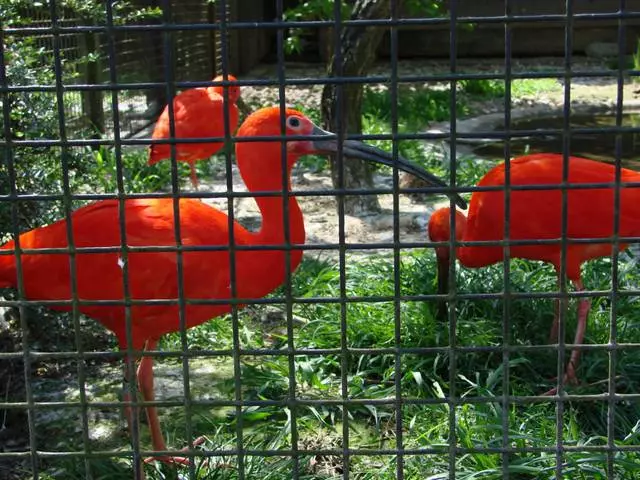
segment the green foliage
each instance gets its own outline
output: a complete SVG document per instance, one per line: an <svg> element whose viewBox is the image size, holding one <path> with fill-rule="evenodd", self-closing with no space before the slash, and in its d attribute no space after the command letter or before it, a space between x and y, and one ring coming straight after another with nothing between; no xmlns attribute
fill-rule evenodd
<svg viewBox="0 0 640 480"><path fill-rule="evenodd" d="M284 20L292 22L335 19L335 3L331 0L309 0L300 2L298 5L285 11L283 15ZM288 33L284 45L286 53L301 53L303 49L302 42L302 36L307 33L305 29L295 28L291 28ZM340 15L341 20L349 19L351 13L351 5L345 2L340 2Z"/></svg>
<svg viewBox="0 0 640 480"><path fill-rule="evenodd" d="M62 150L57 147L43 147L17 146L10 150L5 147L0 147L2 166L0 173L0 189L5 192L10 192L9 160L11 157L15 170L15 184L18 192L49 193L60 192L62 187L61 162ZM1 138L6 138L7 129L12 140L32 140L59 139L60 133L57 118L57 102L54 92L17 92L6 95L10 124L5 126L4 115L0 117ZM54 72L49 66L45 67L42 63L54 62L42 47L38 47L32 39L13 39L5 44L5 58L7 81L9 85L51 85L55 83ZM39 218L46 222L60 215L59 205L53 207L42 202L32 202L24 201L19 204L20 229L32 226L34 218ZM0 225L11 225L11 206L3 202L0 206ZM77 158L73 155L66 154L70 166L77 164Z"/></svg>
<svg viewBox="0 0 640 480"><path fill-rule="evenodd" d="M423 86L417 86L399 85L398 90L397 115L398 133L414 133L424 131L431 122L439 122L449 120L451 113L451 95L449 90L438 90ZM392 109L390 92L386 89L381 89L365 87L363 94L363 133L373 135L389 135L392 130ZM424 142L420 140L400 140L398 144L399 153L408 158L436 171L441 167L441 162L431 158L425 158ZM370 140L371 144L387 151L392 151L392 140ZM469 112L468 107L462 102L456 102L456 115L463 116Z"/></svg>
<svg viewBox="0 0 640 480"><path fill-rule="evenodd" d="M543 93L556 91L558 92L562 90L562 85L556 78L540 78L538 79L516 79L511 81L511 92L513 96L519 96L536 95Z"/></svg>
<svg viewBox="0 0 640 480"><path fill-rule="evenodd" d="M504 80L498 79L462 79L458 83L461 92L467 96L476 99L503 98L506 91L506 86ZM544 92L548 92L556 90L562 87L555 78L537 78L533 79L515 79L511 81L511 96L535 95Z"/></svg>
<svg viewBox="0 0 640 480"><path fill-rule="evenodd" d="M431 122L438 122L448 120L450 116L451 96L449 90L437 90L426 87L400 85L398 89L397 104L398 128L415 131ZM391 124L392 114L391 96L388 89L376 89L369 87L365 87L363 95L363 115L375 117L381 121ZM462 105L456 104L456 115L463 115L468 110Z"/></svg>
<svg viewBox="0 0 640 480"><path fill-rule="evenodd" d="M505 91L504 81L487 79L464 79L457 83L461 86L461 90L467 94L482 97L501 97L504 95Z"/></svg>
<svg viewBox="0 0 640 480"><path fill-rule="evenodd" d="M16 26L23 26L31 24L35 18L47 18L50 14L50 7L49 2L37 0L4 0L0 5L0 17L5 25ZM104 2L95 0L61 0L56 3L56 13L59 19L78 19L83 23L107 24L107 14ZM120 25L162 17L162 11L160 7L141 7L130 1L112 2L113 24Z"/></svg>
<svg viewBox="0 0 640 480"><path fill-rule="evenodd" d="M294 7L287 9L283 15L284 20L292 22L324 20L331 20L336 18L335 4L334 0L303 0ZM443 0L404 0L405 11L411 14L429 17L437 16L442 14L444 2ZM285 40L285 53L301 53L303 49L302 37L309 32L305 29L295 28L291 28ZM351 19L353 11L352 2L339 2L340 18L342 20Z"/></svg>
<svg viewBox="0 0 640 480"><path fill-rule="evenodd" d="M546 344L554 309L551 299L513 299L507 304L501 299L466 299L457 301L456 346L461 347L495 346L495 350L456 351L455 364L449 354L449 325L435 320L435 302L400 302L400 347L435 350L401 354L400 383L405 403L402 408L404 448L435 450L428 455L413 455L405 459L406 478L447 478L449 474L450 406L437 400L446 400L453 388L459 401L455 408L458 448L471 450L456 461L456 478L502 478L504 469L517 478L547 478L554 473L556 453L543 450L556 442L556 402L513 403L504 411L501 398L504 393L515 396L539 395L553 384L557 358L556 350L524 350L529 346ZM347 254L345 296L365 299L346 305L346 329L343 337L339 302L294 303L294 344L301 349L340 349L344 338L348 348L392 348L397 344L394 302L369 302L365 298L394 294L394 268L391 253L374 255ZM346 378L346 394L349 399L378 401L395 397L396 355L381 353L326 354L296 355L294 375L298 397L322 400L342 399L342 377ZM250 314L241 314L239 327L242 349L282 349L282 355L243 357L242 376L243 400L280 400L288 397L289 369L284 321L264 325L258 312L266 307L252 307ZM607 446L608 408L607 401L566 401L562 412L563 444L574 448L564 454L564 478L606 478L606 453L580 450L580 446ZM351 448L395 448L393 429L397 413L394 408L367 402L349 407L349 440ZM342 409L327 402L296 408L296 424L300 444L313 448L337 448L342 434ZM253 449L290 448L290 411L262 405L245 409L244 436ZM294 298L325 300L340 296L340 268L336 262L305 258L292 280ZM435 294L435 263L432 251L402 252L400 264L400 294ZM510 290L518 294L557 291L555 275L551 267L515 259L511 265ZM607 390L608 355L606 350L584 352L579 373L584 383L569 393L597 394ZM460 294L502 292L504 288L502 265L478 270L458 269L457 290ZM186 332L192 349L233 349L228 318L222 318ZM200 432L211 432L209 450L234 438L236 425L232 412L221 416L219 410L202 410L196 421ZM638 440L639 404L626 401L615 406L615 433L611 441L618 446L633 446ZM627 348L617 353L617 393L633 393L640 387L639 352ZM640 336L636 328L640 320L634 296L617 298L618 343L638 343ZM594 300L585 343L608 344L610 300L603 296ZM610 289L610 260L590 262L584 269L584 283L596 291ZM619 478L635 478L640 472L638 453L629 450L616 454L615 469ZM640 278L632 254L621 255L620 289L633 289ZM505 468L500 455L476 451L502 445L504 416L511 447L524 449L511 455ZM353 475L366 475L379 458L363 455L352 460ZM567 317L567 339L575 333L575 301L571 301ZM395 478L393 464L385 461L374 478ZM322 478L305 462L300 464L303 478ZM524 349L511 351L505 361L500 346L506 342ZM501 318L506 307L509 313L508 339L504 337ZM177 334L164 339L164 348L174 348ZM504 390L505 366L509 366L508 391ZM234 398L233 382L228 380L228 397ZM256 462L251 468L269 468L269 463ZM268 478L284 479L287 475L279 471ZM473 402L480 395L496 401ZM282 299L283 290L273 293L272 299ZM453 364L457 375L450 376Z"/></svg>
<svg viewBox="0 0 640 480"><path fill-rule="evenodd" d="M640 38L638 38L635 52L633 52L632 57L632 61L633 65L632 69L636 72L640 72ZM633 75L632 80L634 83L638 81L638 77Z"/></svg>
<svg viewBox="0 0 640 480"><path fill-rule="evenodd" d="M11 186L9 163L11 159L15 173L15 185L18 193L59 194L64 193L63 158L67 166L69 191L73 193L112 193L117 191L116 158L113 149L105 147L95 150L88 148L61 148L57 146L24 146L15 143L11 148L0 147L2 166L0 170L0 189L9 193ZM55 140L60 138L57 100L54 92L32 91L28 92L15 92L7 95L10 121L8 129L12 141L33 140ZM9 85L55 85L55 74L49 65L54 61L43 47L37 46L31 38L15 39L5 44L5 60L7 67L7 78ZM156 191L167 187L171 181L171 162L162 162L158 165L148 166L146 149L129 148L123 151L122 160L124 185L127 192ZM49 223L62 217L64 213L64 207L61 201L40 201L22 200L18 205L18 229L22 231ZM3 201L0 205L0 233L9 233L13 218L10 204ZM67 125L67 135L76 138L89 137L91 132L83 130L74 130ZM186 165L179 163L180 175L185 176L188 169ZM0 116L0 131L5 138L4 116ZM77 202L72 207L80 206Z"/></svg>
<svg viewBox="0 0 640 480"><path fill-rule="evenodd" d="M148 155L146 149L137 148L128 150L121 157L123 184L127 193L161 191L171 184L171 164L169 160L157 163L151 166L147 164ZM88 190L99 193L112 193L117 192L117 175L118 159L113 149L109 147L102 147L97 150L85 149L85 162L76 169L77 187L81 190ZM186 164L178 162L179 175L186 176L188 169Z"/></svg>

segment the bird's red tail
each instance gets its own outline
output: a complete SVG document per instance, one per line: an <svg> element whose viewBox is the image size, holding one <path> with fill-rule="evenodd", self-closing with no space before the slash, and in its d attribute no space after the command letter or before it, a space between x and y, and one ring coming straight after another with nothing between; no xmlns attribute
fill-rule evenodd
<svg viewBox="0 0 640 480"><path fill-rule="evenodd" d="M15 267L15 257L13 254L13 241L12 241L0 247L0 288L15 287L16 272Z"/></svg>

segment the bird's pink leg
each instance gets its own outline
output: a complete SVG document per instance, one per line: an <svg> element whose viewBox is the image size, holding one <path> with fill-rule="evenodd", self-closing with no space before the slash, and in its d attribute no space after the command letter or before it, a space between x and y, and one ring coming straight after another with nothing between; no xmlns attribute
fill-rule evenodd
<svg viewBox="0 0 640 480"><path fill-rule="evenodd" d="M146 403L155 401L154 387L153 357L149 356L144 356L141 361L137 371L139 388ZM167 447L163 436L157 411L157 407L153 406L146 406L146 412L154 451L166 451ZM145 459L145 463L149 463L155 461L159 461L171 464L190 465L190 458L166 455L155 456ZM147 341L145 350L155 350L157 346L157 339ZM205 437L199 437L193 443L194 447L205 442ZM182 450L187 451L188 447Z"/></svg>
<svg viewBox="0 0 640 480"><path fill-rule="evenodd" d="M188 161L190 169L190 175L192 184L195 190L198 191L199 181L197 177L196 169L194 160L189 160L191 161Z"/></svg>
<svg viewBox="0 0 640 480"><path fill-rule="evenodd" d="M124 412L131 441L135 442L133 431L134 422L139 421L138 408L133 408L128 405L124 407ZM124 357L124 371L125 387L123 393L123 402L130 402L131 398L128 383L130 378L128 364L128 357ZM138 469L139 475L136 480L145 480L144 470L140 462ZM137 438L139 446L139 440L140 436L139 433ZM139 423L138 424L138 433L140 432Z"/></svg>
<svg viewBox="0 0 640 480"><path fill-rule="evenodd" d="M582 345L586 331L587 319L591 304L591 300L583 297L579 299L578 308L578 319L576 332L573 343L576 345ZM571 352L570 359L565 371L564 384L578 384L578 379L576 373L580 358L581 351L576 349ZM580 279L573 282L576 291L584 291L584 287ZM558 392L556 387L545 393L545 395L554 395ZM556 337L557 335L557 324L556 326ZM554 319L554 324L557 322ZM553 335L553 327L552 332Z"/></svg>
<svg viewBox="0 0 640 480"><path fill-rule="evenodd" d="M560 307L560 303L561 299L557 297L554 301L554 319L551 327L549 339L549 344L555 344L559 342L558 334L559 326ZM561 280L558 272L558 294L560 291Z"/></svg>
<svg viewBox="0 0 640 480"><path fill-rule="evenodd" d="M574 340L574 345L582 345L586 331L587 319L591 304L591 300L582 296L579 301L578 306L578 319L577 328ZM581 350L577 349L572 351L571 357L566 369L565 380L576 385L578 381L576 374L576 370L580 361ZM576 291L584 291L584 287L580 279L573 282L575 287Z"/></svg>

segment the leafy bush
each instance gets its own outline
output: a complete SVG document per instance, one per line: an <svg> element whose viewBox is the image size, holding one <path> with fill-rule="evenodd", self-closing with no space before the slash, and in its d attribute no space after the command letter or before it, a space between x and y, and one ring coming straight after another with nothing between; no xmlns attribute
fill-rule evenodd
<svg viewBox="0 0 640 480"><path fill-rule="evenodd" d="M15 186L18 193L58 193L62 192L61 148L49 146L27 146L15 145L9 150L4 146L0 146L2 157L2 169L0 173L0 189L8 194L11 190L11 182L9 164L11 159L15 170ZM54 92L16 92L7 95L6 99L9 112L9 125L5 125L5 115L0 116L0 124L3 140L54 140L60 138L60 129L57 117L57 100ZM55 74L50 65L54 63L52 58L30 38L18 39L13 38L5 42L5 59L7 82L10 86L55 85ZM18 204L20 221L18 228L23 229L60 217L60 204L53 205L34 201L22 201ZM6 232L11 222L11 205L4 201L0 206L0 222ZM72 169L78 164L79 158L69 151L66 157Z"/></svg>
<svg viewBox="0 0 640 480"><path fill-rule="evenodd" d="M492 79L464 79L459 82L462 91L470 95L481 97L488 97L492 98L495 97L499 98L505 95L505 88L504 81Z"/></svg>
<svg viewBox="0 0 640 480"><path fill-rule="evenodd" d="M104 147L94 150L88 147L74 147L63 149L58 146L25 146L18 143L9 148L0 145L2 167L0 174L0 190L5 193L11 193L10 159L15 170L15 186L17 194L62 194L64 190L63 157L66 161L70 193L112 193L117 191L117 160L112 148ZM60 130L57 99L54 92L31 91L10 93L7 97L10 116L10 123L5 130L4 116L0 116L0 130L3 140L7 130L12 141L35 140L60 140ZM32 39L13 40L5 44L5 57L8 84L12 86L55 85L55 75L50 66L54 61L43 47L38 47ZM122 157L123 177L127 193L156 191L167 187L171 181L171 162L162 162L158 165L148 166L146 149L137 147L124 148ZM63 202L50 200L21 200L18 204L18 230L22 231L46 224L64 216ZM10 202L0 202L0 231L5 235L11 233L13 220ZM67 127L68 138L90 138L94 132ZM179 164L181 178L186 175L187 165ZM73 207L79 206L81 202L74 202Z"/></svg>

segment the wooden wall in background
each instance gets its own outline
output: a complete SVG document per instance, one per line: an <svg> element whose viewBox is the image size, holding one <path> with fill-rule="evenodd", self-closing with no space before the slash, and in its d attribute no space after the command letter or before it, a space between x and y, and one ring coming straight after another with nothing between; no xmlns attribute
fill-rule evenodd
<svg viewBox="0 0 640 480"><path fill-rule="evenodd" d="M550 21L542 18L524 22L515 22L511 24L511 52L513 56L563 56L565 52L565 21ZM505 57L505 23L478 23L472 28L457 28L457 57ZM404 57L448 57L450 52L449 25L435 25L402 29L399 35L399 56ZM618 42L618 19L591 19L574 19L572 31L572 54L584 54L587 46L595 42ZM565 2L561 0L511 0L511 15L565 15ZM504 0L463 0L457 2L457 17L499 17L505 15ZM616 13L620 5L620 0L573 0L573 14ZM629 19L624 21L626 25L624 39L626 52L630 53L635 50L640 24L640 19ZM640 0L626 0L626 10L640 13ZM381 51L381 55L389 55L389 42L384 42Z"/></svg>
<svg viewBox="0 0 640 480"><path fill-rule="evenodd" d="M563 56L565 48L565 21L550 21L543 18L524 22L511 23L511 56ZM402 27L399 32L399 58L447 58L450 54L449 24ZM491 23L479 23L470 28L459 26L457 33L457 57L505 57L505 24L499 21ZM587 46L595 42L618 42L618 19L604 19L573 19L572 54L584 54ZM458 0L456 17L502 17L505 13L505 0ZM511 15L563 15L565 7L564 0L511 0ZM328 35L328 28L312 31L307 38L306 60L327 61L327 43L332 37ZM618 12L620 0L573 0L573 14L613 13ZM624 40L626 54L635 50L640 32L640 19L624 20L625 29ZM388 58L390 51L387 29L381 28L381 32L388 37L382 43L379 54ZM625 0L627 11L640 13L640 0ZM243 45L239 53L241 57L252 54L250 45ZM250 11L242 8L239 12L239 20L243 22ZM269 57L275 58L275 42L271 42ZM261 2L254 0L256 4L268 4L269 0ZM445 9L449 8L451 2L445 2ZM241 3L252 0L237 0ZM266 31L263 38L269 38Z"/></svg>

